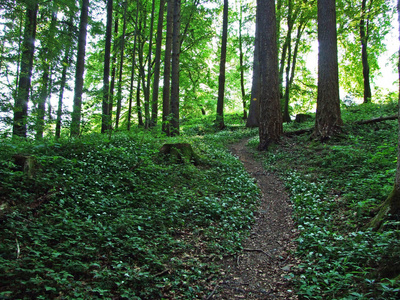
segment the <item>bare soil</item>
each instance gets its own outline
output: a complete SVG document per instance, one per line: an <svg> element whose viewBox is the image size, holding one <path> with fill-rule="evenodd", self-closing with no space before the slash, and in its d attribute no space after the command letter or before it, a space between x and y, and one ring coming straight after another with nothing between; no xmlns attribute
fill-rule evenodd
<svg viewBox="0 0 400 300"><path fill-rule="evenodd" d="M298 262L293 254L295 247L294 239L297 233L292 218L292 206L283 184L275 175L264 170L261 162L255 158L255 151L247 147L248 139L244 139L230 147L231 152L242 161L246 169L255 179L262 192L262 196L258 210L255 214L255 222L251 230L251 234L243 243L243 251L234 256L227 256L222 263L222 271L223 277L206 299L298 299L288 277L294 267Z"/></svg>

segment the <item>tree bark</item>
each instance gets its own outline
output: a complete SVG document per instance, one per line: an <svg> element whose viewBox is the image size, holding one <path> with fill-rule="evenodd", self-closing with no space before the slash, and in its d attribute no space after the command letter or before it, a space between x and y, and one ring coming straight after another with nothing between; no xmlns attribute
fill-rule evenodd
<svg viewBox="0 0 400 300"><path fill-rule="evenodd" d="M137 110L138 122L138 126L140 127L144 126L143 119L142 109L141 106L140 97L141 85L140 80L138 77L137 84L137 89L136 98Z"/></svg>
<svg viewBox="0 0 400 300"><path fill-rule="evenodd" d="M153 38L154 25L155 7L155 0L152 1L151 19L149 37L149 42L148 40L149 48L147 60L147 81L146 88L144 88L145 96L144 107L145 105L145 127L147 130L150 126L151 121L150 112L150 95L151 87L152 65L152 60Z"/></svg>
<svg viewBox="0 0 400 300"><path fill-rule="evenodd" d="M140 90L142 90L144 94L145 92L145 87L146 82L145 75L145 67L144 48L144 44L146 43L145 39L143 35L141 24L140 25L139 29L140 35L137 37L139 38L138 45L138 70L139 74L138 78L137 99L137 110L138 114L139 126L145 126L145 120L143 123L143 113L142 106L140 98ZM143 22L146 22L145 18ZM146 27L144 23L144 28Z"/></svg>
<svg viewBox="0 0 400 300"><path fill-rule="evenodd" d="M242 20L243 16L242 9L242 4L240 0L240 6L239 27L239 51L240 71L240 77L241 91L243 110L243 119L247 121L246 95L245 89L244 68L244 55L243 51L242 30Z"/></svg>
<svg viewBox="0 0 400 300"><path fill-rule="evenodd" d="M223 129L225 127L224 120L224 104L225 82L225 76L226 54L227 43L228 13L229 9L228 4L228 0L224 0L223 19L222 42L221 49L220 62L219 81L218 94L217 111L216 124L219 129Z"/></svg>
<svg viewBox="0 0 400 300"><path fill-rule="evenodd" d="M135 71L136 57L137 38L138 30L139 9L139 1L137 1L136 13L135 22L135 28L134 41L132 53L132 59L131 76L130 83L129 98L128 117L127 126L127 130L130 131L131 125L132 108L133 96L133 87ZM139 83L139 78L138 81Z"/></svg>
<svg viewBox="0 0 400 300"><path fill-rule="evenodd" d="M171 111L170 100L170 89L171 67L171 60L172 42L173 24L174 2L176 0L168 0L167 9L167 20L166 41L165 46L164 69L164 73L163 96L163 103L162 130L168 137L170 134L170 115Z"/></svg>
<svg viewBox="0 0 400 300"><path fill-rule="evenodd" d="M107 0L107 20L106 24L105 45L104 59L103 80L103 90L102 113L102 121L101 134L111 130L111 113L109 110L110 107L109 104L110 97L109 92L110 88L109 84L110 66L111 49L112 27L113 4L113 0Z"/></svg>
<svg viewBox="0 0 400 300"><path fill-rule="evenodd" d="M317 107L315 128L314 132L314 136L322 141L328 139L332 136L340 132L343 124L341 117L339 93L338 66L337 43L336 20L336 11L335 0L318 0L318 39L319 43L318 66L318 88Z"/></svg>
<svg viewBox="0 0 400 300"><path fill-rule="evenodd" d="M260 117L259 134L260 142L258 149L261 151L267 150L270 144L278 142L283 132L281 108L280 103L278 64L278 59L277 38L276 25L275 0L257 0L257 7L261 16L258 20L260 23L260 59L260 76L261 80L260 103Z"/></svg>
<svg viewBox="0 0 400 300"><path fill-rule="evenodd" d="M152 105L151 126L155 126L157 124L158 110L158 105L159 83L160 77L161 57L162 45L163 27L165 0L160 0L160 4L158 20L157 29L156 45L155 62L154 69L153 86L152 101Z"/></svg>
<svg viewBox="0 0 400 300"><path fill-rule="evenodd" d="M249 113L246 124L246 127L251 128L259 126L259 117L260 83L260 61L259 57L260 47L260 33L259 26L260 22L259 20L260 16L259 9L257 6L256 16L255 37L254 47L253 68L253 73L251 95L251 99L249 109Z"/></svg>
<svg viewBox="0 0 400 300"><path fill-rule="evenodd" d="M56 127L55 134L56 139L59 139L61 135L61 131L62 113L63 99L67 78L67 71L69 64L69 49L65 49L65 55L63 61L63 67L62 71L59 95L57 111Z"/></svg>
<svg viewBox="0 0 400 300"><path fill-rule="evenodd" d="M33 65L33 61L35 46L36 27L38 6L36 1L31 4L27 5L25 21L24 37L23 38L21 62L21 71L19 79L18 90L15 101L14 109L13 130L13 136L27 137L27 125L28 109L29 93L31 85L31 81Z"/></svg>
<svg viewBox="0 0 400 300"><path fill-rule="evenodd" d="M113 49L111 74L111 79L109 91L109 106L108 110L110 114L110 118L111 128L112 130L112 125L113 121L112 121L114 102L114 93L116 78L116 74L117 56L117 44L118 34L119 22L118 18L116 18L114 24L114 38Z"/></svg>
<svg viewBox="0 0 400 300"><path fill-rule="evenodd" d="M175 0L174 11L173 28L172 49L171 84L171 113L172 117L171 120L170 135L173 136L179 135L179 76L180 68L179 64L180 48L180 34L181 12L181 0Z"/></svg>
<svg viewBox="0 0 400 300"><path fill-rule="evenodd" d="M117 89L117 110L116 114L119 118L116 118L116 129L118 129L122 106L122 80L123 70L124 58L125 44L125 40L127 21L127 2L124 2L123 27L122 36L121 34L120 43L120 52L119 71L119 75Z"/></svg>
<svg viewBox="0 0 400 300"><path fill-rule="evenodd" d="M363 78L364 88L364 103L367 103L371 101L372 95L370 83L370 71L368 59L368 50L367 52L368 44L368 18L366 15L366 0L362 0L361 14L360 25L360 34L362 53ZM367 26L365 23L367 19Z"/></svg>
<svg viewBox="0 0 400 300"><path fill-rule="evenodd" d="M73 108L71 124L71 136L79 136L80 132L81 113L82 105L83 83L84 83L83 77L85 64L85 53L87 30L88 16L89 0L83 0L81 10L79 30L78 39L78 47L76 68L75 83L75 87Z"/></svg>
<svg viewBox="0 0 400 300"><path fill-rule="evenodd" d="M291 38L293 26L292 15L292 2L293 1L289 0L288 16L287 20L288 24L287 43L287 55L286 76L285 93L283 99L284 97L284 103L283 122L289 123L291 120L289 112L289 95L290 89L289 85L290 77L289 79L290 70L292 55L291 50L292 52L291 45L292 40Z"/></svg>

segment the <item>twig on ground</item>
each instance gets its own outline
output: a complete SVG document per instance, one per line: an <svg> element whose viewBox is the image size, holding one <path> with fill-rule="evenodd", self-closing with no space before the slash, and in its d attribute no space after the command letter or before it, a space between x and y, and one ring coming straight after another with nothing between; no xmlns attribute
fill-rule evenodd
<svg viewBox="0 0 400 300"><path fill-rule="evenodd" d="M171 269L167 269L159 273L155 274L155 278L156 277L166 274L164 273L168 273L170 270Z"/></svg>
<svg viewBox="0 0 400 300"><path fill-rule="evenodd" d="M219 284L216 284L215 288L213 290L208 296L206 299L206 300L210 300L212 298L216 291L219 286Z"/></svg>
<svg viewBox="0 0 400 300"><path fill-rule="evenodd" d="M261 249L250 249L246 248L244 249L243 250L243 251L252 252L260 252L264 254L269 257L270 257L272 256L263 250Z"/></svg>

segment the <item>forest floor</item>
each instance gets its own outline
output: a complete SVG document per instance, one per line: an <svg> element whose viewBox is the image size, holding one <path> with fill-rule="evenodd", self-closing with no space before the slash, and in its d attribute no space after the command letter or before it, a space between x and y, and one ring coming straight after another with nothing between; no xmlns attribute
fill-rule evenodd
<svg viewBox="0 0 400 300"><path fill-rule="evenodd" d="M234 256L229 256L224 259L222 266L224 276L207 299L298 299L288 278L294 266L299 263L294 256L296 229L292 217L292 209L290 201L283 184L275 175L264 170L261 161L255 157L257 152L247 147L248 139L244 139L239 142L230 146L230 151L242 161L247 172L254 177L262 193L259 207L255 215L255 222L252 227L250 235L243 243L243 251Z"/></svg>

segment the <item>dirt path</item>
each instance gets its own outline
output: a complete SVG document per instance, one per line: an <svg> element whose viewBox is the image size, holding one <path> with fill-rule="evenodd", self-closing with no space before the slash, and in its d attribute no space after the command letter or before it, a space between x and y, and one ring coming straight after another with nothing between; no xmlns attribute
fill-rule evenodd
<svg viewBox="0 0 400 300"><path fill-rule="evenodd" d="M254 159L254 152L246 146L249 140L245 139L240 142L231 146L230 150L242 161L246 169L256 180L262 192L262 197L259 209L255 215L256 221L252 228L250 237L246 239L243 245L244 250L236 256L226 258L224 262L225 275L208 299L299 299L292 291L291 282L283 277L289 274L292 268L296 263L290 252L295 246L292 241L296 232L291 216L292 212L290 201L282 183L276 176L263 170L262 163Z"/></svg>

